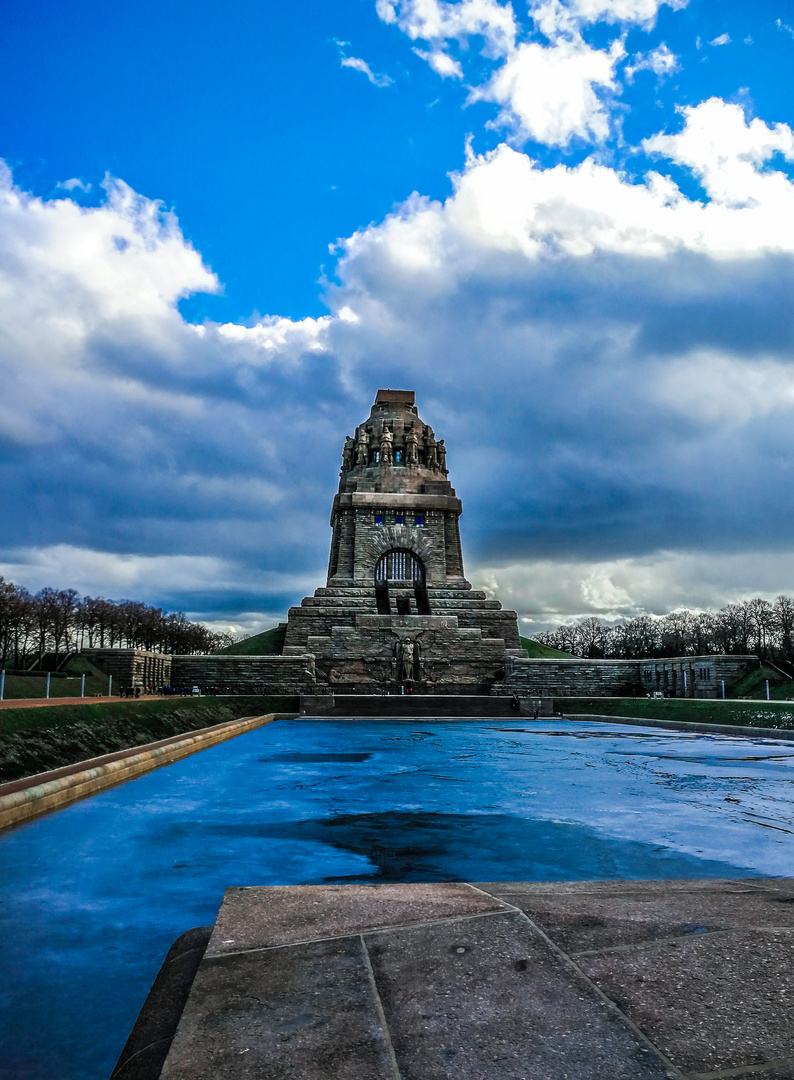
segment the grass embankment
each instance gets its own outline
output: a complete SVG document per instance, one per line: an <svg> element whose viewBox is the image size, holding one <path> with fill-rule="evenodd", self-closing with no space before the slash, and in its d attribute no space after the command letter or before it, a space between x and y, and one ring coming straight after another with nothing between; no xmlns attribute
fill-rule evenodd
<svg viewBox="0 0 794 1080"><path fill-rule="evenodd" d="M287 627L285 622L271 629L219 650L219 654L230 655L282 655Z"/></svg>
<svg viewBox="0 0 794 1080"><path fill-rule="evenodd" d="M297 698L268 696L230 696L214 698L180 698L92 704L49 706L45 708L9 709L0 711L0 784L95 757L248 716L255 716L277 711L297 712Z"/></svg>
<svg viewBox="0 0 794 1080"><path fill-rule="evenodd" d="M50 697L81 697L82 674L86 674L85 687L85 697L108 694L108 677L83 656L75 656L69 660L62 671L52 672L50 678ZM45 673L16 671L7 669L4 686L4 700L35 698L45 698L47 677Z"/></svg>
<svg viewBox="0 0 794 1080"><path fill-rule="evenodd" d="M748 673L729 687L728 693L731 698L750 698L756 700L766 700L766 685L769 681L770 700L780 701L794 698L794 683L784 677L779 670L761 665Z"/></svg>
<svg viewBox="0 0 794 1080"><path fill-rule="evenodd" d="M695 699L599 698L559 698L554 700L554 708L567 715L588 714L630 717L639 720L645 719L670 720L764 728L794 729L794 703L750 701Z"/></svg>
<svg viewBox="0 0 794 1080"><path fill-rule="evenodd" d="M532 639L524 637L520 637L520 643L526 655L532 658L541 659L569 659L573 658L572 654L545 645Z"/></svg>

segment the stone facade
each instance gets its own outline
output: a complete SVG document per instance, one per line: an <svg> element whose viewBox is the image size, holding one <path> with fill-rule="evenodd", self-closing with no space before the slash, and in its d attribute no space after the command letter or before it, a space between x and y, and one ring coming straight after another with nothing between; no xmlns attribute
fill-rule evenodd
<svg viewBox="0 0 794 1080"><path fill-rule="evenodd" d="M305 655L291 656L250 656L213 654L209 655L176 655L172 657L172 686L176 689L183 687L189 692L196 685L203 691L215 689L220 693L295 695L312 691L315 684L313 657Z"/></svg>
<svg viewBox="0 0 794 1080"><path fill-rule="evenodd" d="M673 697L718 698L737 680L758 664L757 657L736 655L709 655L711 656L640 660L543 659L517 658L510 662L505 680L494 689L498 693L561 697L570 696L643 696L660 692Z"/></svg>
<svg viewBox="0 0 794 1080"><path fill-rule="evenodd" d="M171 684L171 656L146 650L114 648L110 649L85 649L81 652L103 672L113 677L113 682L116 689L133 687L161 689Z"/></svg>
<svg viewBox="0 0 794 1080"><path fill-rule="evenodd" d="M521 652L516 614L472 588L464 576L459 527L462 506L448 479L445 443L419 418L412 391L379 390L368 419L345 439L339 488L331 512L332 535L327 584L289 612L284 655L313 654L319 692L328 687L340 693L371 693L411 684L418 692L446 694L487 694L495 682L504 678L507 660Z"/></svg>

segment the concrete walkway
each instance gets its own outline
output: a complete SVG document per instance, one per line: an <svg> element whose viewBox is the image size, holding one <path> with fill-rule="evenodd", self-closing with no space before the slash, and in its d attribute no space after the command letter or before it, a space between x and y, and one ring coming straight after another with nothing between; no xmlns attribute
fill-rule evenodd
<svg viewBox="0 0 794 1080"><path fill-rule="evenodd" d="M165 700L165 698L155 695L146 695L138 699L128 698L123 698L119 696L87 696L83 697L77 696L72 697L13 699L4 698L0 703L0 709L27 708L45 707L61 705L92 704L90 705L136 700L140 701Z"/></svg>
<svg viewBox="0 0 794 1080"><path fill-rule="evenodd" d="M662 1078L794 1080L794 879L740 881L346 885L228 889L202 960L203 937L195 930L187 952L195 958L188 978L185 957L175 955L173 975L166 964L158 980L158 1002L146 1006L114 1073L115 1080L332 1080L657 1080ZM163 1030L167 1015L174 1016L171 1031Z"/></svg>

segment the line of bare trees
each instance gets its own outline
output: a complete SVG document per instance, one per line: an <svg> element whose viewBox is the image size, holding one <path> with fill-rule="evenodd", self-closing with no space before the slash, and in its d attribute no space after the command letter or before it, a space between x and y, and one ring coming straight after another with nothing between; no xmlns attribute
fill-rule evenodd
<svg viewBox="0 0 794 1080"><path fill-rule="evenodd" d="M580 657L632 659L715 654L753 654L771 660L794 662L794 599L780 595L772 603L759 598L729 605L717 611L677 611L660 618L644 615L610 624L591 616L573 624L560 626L555 631L533 635L542 643Z"/></svg>
<svg viewBox="0 0 794 1080"><path fill-rule="evenodd" d="M231 643L231 635L215 633L200 623L191 622L182 612L171 613L131 600L114 601L98 597L82 597L73 589L60 590L45 588L34 595L0 576L0 656L3 666L18 668L29 667L47 653L55 653L56 657L83 648L125 647L180 654L213 652Z"/></svg>

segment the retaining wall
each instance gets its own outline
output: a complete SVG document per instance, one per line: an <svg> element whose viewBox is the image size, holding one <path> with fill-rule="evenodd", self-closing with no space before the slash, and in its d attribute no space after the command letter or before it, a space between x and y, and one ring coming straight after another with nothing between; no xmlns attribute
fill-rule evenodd
<svg viewBox="0 0 794 1080"><path fill-rule="evenodd" d="M258 656L209 654L205 655L174 655L171 659L171 685L176 688L183 687L189 691L195 684L201 688L217 688L222 693L294 695L312 691L315 683L314 658L311 654L295 655L274 655Z"/></svg>
<svg viewBox="0 0 794 1080"><path fill-rule="evenodd" d="M710 655L706 656L635 660L555 659L513 658L509 662L504 682L493 688L495 693L558 697L577 696L641 696L661 692L673 697L704 698L721 698L723 681L726 689L759 663L758 657L739 655Z"/></svg>
<svg viewBox="0 0 794 1080"><path fill-rule="evenodd" d="M37 776L25 778L0 786L0 830L23 822L91 795L271 722L277 714L270 713L257 717L243 718L187 733L183 735L93 759Z"/></svg>

